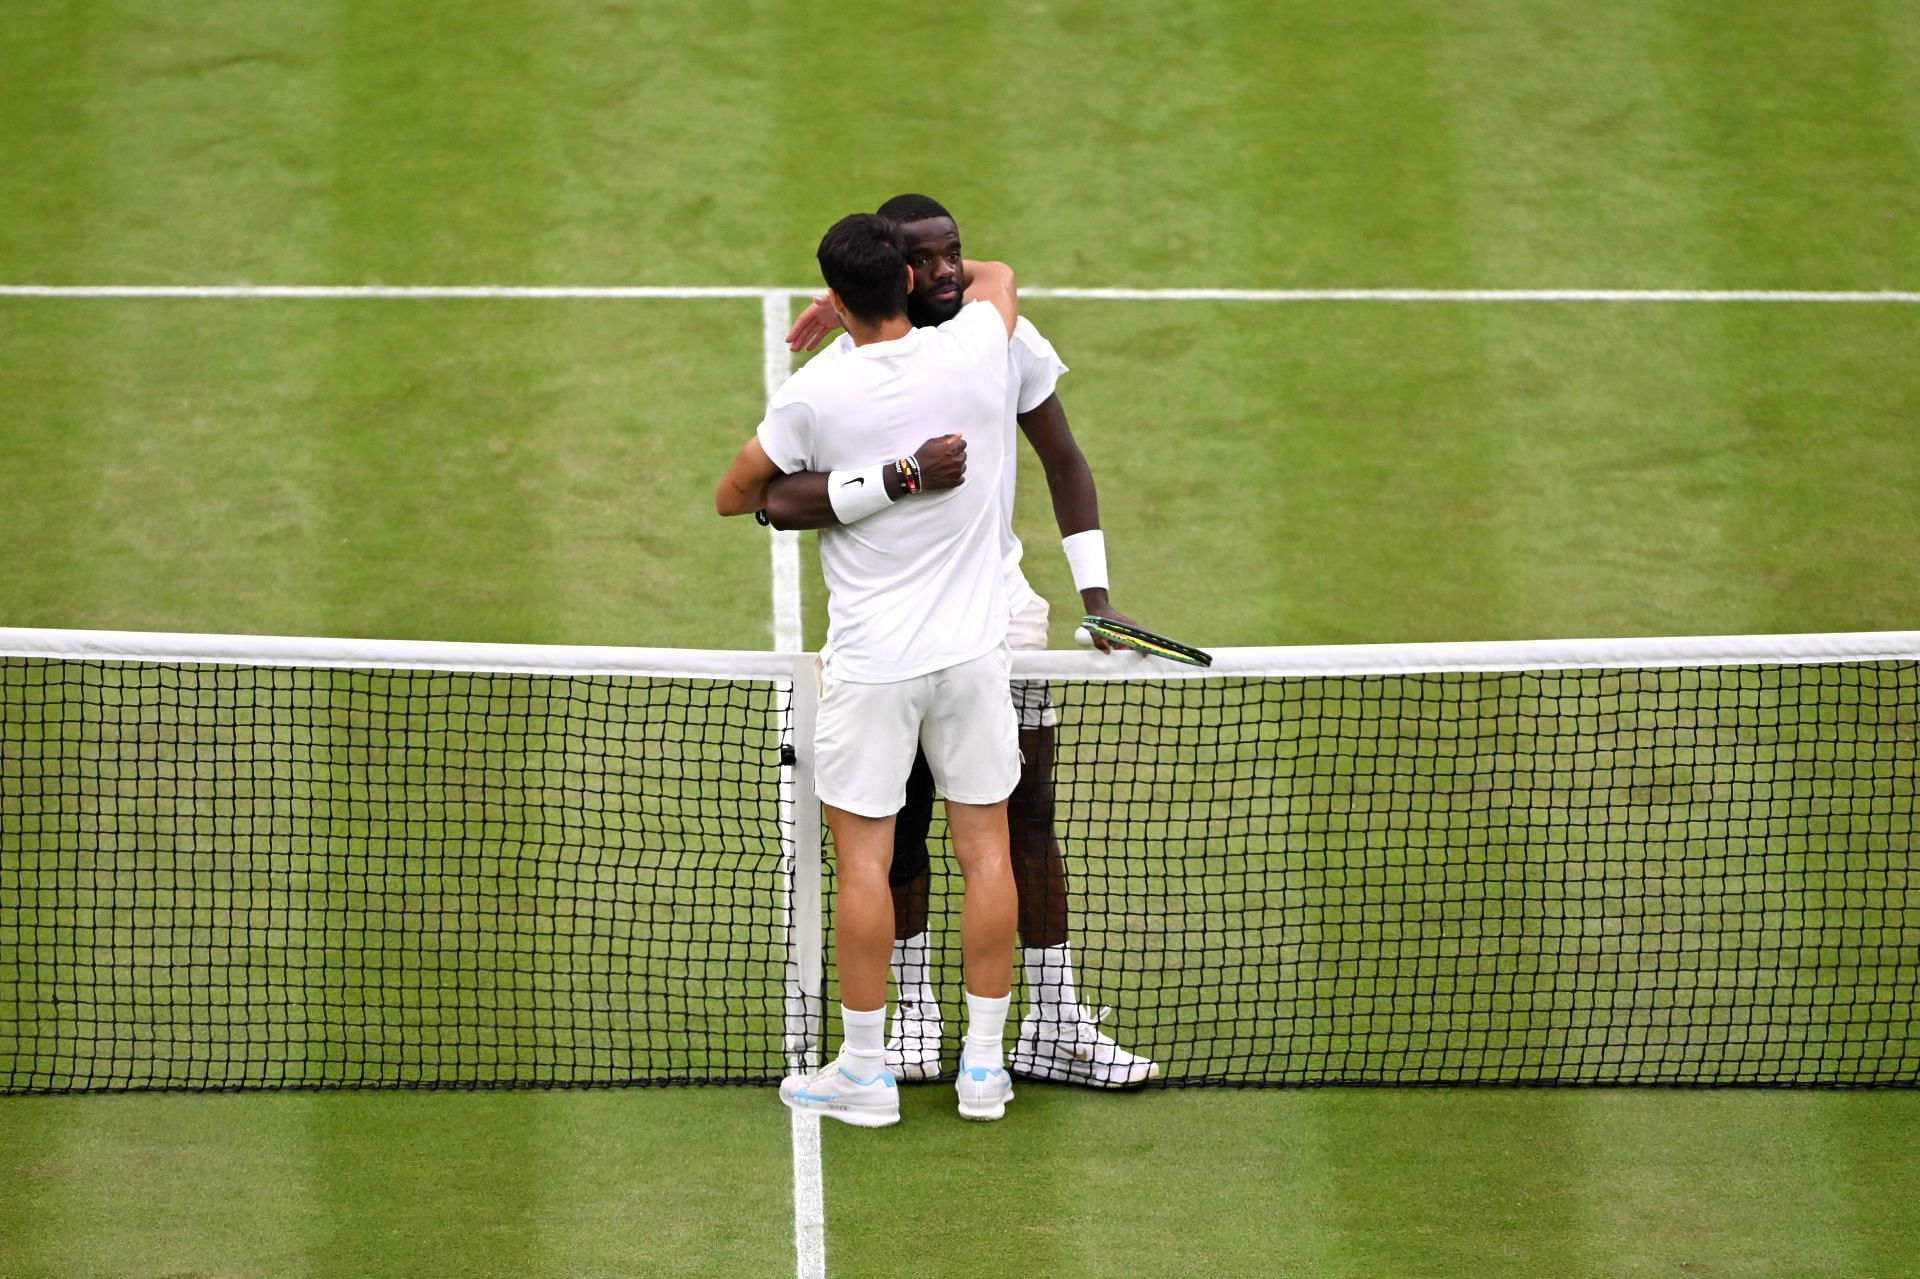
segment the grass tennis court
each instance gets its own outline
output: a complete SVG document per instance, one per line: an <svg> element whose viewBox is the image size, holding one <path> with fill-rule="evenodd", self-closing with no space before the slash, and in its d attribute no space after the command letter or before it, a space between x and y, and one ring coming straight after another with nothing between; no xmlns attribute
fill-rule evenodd
<svg viewBox="0 0 1920 1279"><path fill-rule="evenodd" d="M425 4L215 3L174 10L31 0L0 44L0 284L611 284L807 286L818 232L838 214L921 188L954 208L972 252L1004 255L1038 286L1903 289L1920 288L1920 23L1908 5L1627 3L1586 14L1556 4L986 5L959 12L508 2L457 17ZM1119 607L1207 645L1912 628L1920 614L1920 384L1912 365L1920 308L1900 305L1267 303L1037 300L1028 309L1074 370L1061 395L1101 485ZM763 339L758 301L154 301L0 298L0 625L759 648L771 643L766 534L710 515L713 481L759 414ZM1027 1085L1005 1125L963 1128L942 1088L910 1090L899 1130L823 1133L830 1273L1903 1274L1917 1253L1914 1093L1577 1090L1181 1090L1113 1098ZM768 1088L0 1098L0 1273L27 1275L792 1273L793 1203L787 1120ZM1019 525L1064 646L1071 598L1037 473L1025 471ZM805 548L807 642L823 637L823 598Z"/></svg>

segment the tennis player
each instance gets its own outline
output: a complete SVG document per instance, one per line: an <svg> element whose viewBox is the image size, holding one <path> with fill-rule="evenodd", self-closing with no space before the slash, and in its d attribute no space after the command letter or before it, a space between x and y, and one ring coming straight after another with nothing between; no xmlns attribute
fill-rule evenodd
<svg viewBox="0 0 1920 1279"><path fill-rule="evenodd" d="M1076 989L1064 868L1055 829L1052 777L1056 715L1045 681L1014 683L1023 766L1009 809L1012 859L1019 897L1019 929L1030 1004L1008 1065L1015 1075L1099 1087L1128 1088L1158 1076L1158 1064L1122 1048L1098 1029L1099 1017L1081 1006ZM1009 345L1008 398L1002 421L1005 461L997 477L980 456L961 460L1001 491L1001 562L1010 615L1009 641L1013 649L1044 650L1048 639L1048 603L1031 589L1021 568L1023 546L1012 527L1016 476L1013 442L1016 422L1043 465L1057 523L1085 613L1131 621L1111 606L1094 479L1055 390L1066 369L1052 346L1026 318L1019 319ZM892 873L896 932L891 969L900 998L887 1048L889 1064L903 1080L932 1079L941 1073L943 1021L929 971L928 903L930 870L927 842L935 783L924 756L916 759L896 828ZM902 194L881 205L880 214L900 222L914 276L907 313L915 326L937 326L952 319L962 308L966 271L957 224L947 209L925 195ZM767 519L779 528L831 528L842 521L823 473L788 474L768 490ZM819 298L797 320L788 336L793 350L812 349L840 325L835 311ZM843 333L821 358L854 350L853 338Z"/></svg>
<svg viewBox="0 0 1920 1279"><path fill-rule="evenodd" d="M1001 263L975 264L965 306L938 328L915 328L906 317L909 273L896 223L873 214L843 218L824 237L817 252L830 304L854 344L844 356L811 361L787 380L722 480L715 501L722 516L761 510L769 483L783 471L824 471L840 522L818 538L830 616L815 740L815 781L835 843L837 956L844 1041L838 1058L816 1073L788 1078L780 1091L786 1105L860 1126L886 1126L900 1119L896 1079L884 1060L887 972L894 913L888 882L895 823L918 742L940 787L965 883L961 928L969 1020L956 1088L962 1116L997 1120L1014 1093L1002 1054L1010 987L1017 900L1009 861L1006 804L1020 774L1000 551L999 493L994 485L961 483L929 492L913 449L936 423L991 475L1003 462L1008 337L1018 318L1014 275Z"/></svg>

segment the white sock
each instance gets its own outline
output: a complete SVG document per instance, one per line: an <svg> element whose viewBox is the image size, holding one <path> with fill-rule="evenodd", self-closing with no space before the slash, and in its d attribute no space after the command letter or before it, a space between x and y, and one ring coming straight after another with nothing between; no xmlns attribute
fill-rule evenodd
<svg viewBox="0 0 1920 1279"><path fill-rule="evenodd" d="M963 1054L965 1066L999 1070L1003 1065L1003 1041L1010 996L991 998L976 996L970 992L966 995L969 1017Z"/></svg>
<svg viewBox="0 0 1920 1279"><path fill-rule="evenodd" d="M1080 1014L1069 942L1055 946L1022 948L1024 970L1029 996L1030 1010L1046 1021L1079 1020Z"/></svg>
<svg viewBox="0 0 1920 1279"><path fill-rule="evenodd" d="M884 1065L884 1038L886 1015L886 1005L874 1010L854 1010L842 1004L841 1009L843 1032L842 1056L851 1058L862 1066L879 1067Z"/></svg>
<svg viewBox="0 0 1920 1279"><path fill-rule="evenodd" d="M924 930L911 938L895 941L892 953L891 967L900 1003L933 1005L938 1003L930 982L928 959L929 953L929 933Z"/></svg>

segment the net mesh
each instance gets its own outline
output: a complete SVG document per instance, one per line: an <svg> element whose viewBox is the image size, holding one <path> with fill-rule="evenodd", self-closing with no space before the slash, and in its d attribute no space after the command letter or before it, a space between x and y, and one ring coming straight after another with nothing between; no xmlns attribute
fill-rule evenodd
<svg viewBox="0 0 1920 1279"><path fill-rule="evenodd" d="M1063 841L1079 999L1120 1047L1158 1062L1162 1082L1241 1084L1920 1084L1920 916L1914 832L1920 665L1889 663L1057 684L1056 832ZM959 880L935 857L934 928L957 918ZM962 1007L951 927L937 934L949 1008Z"/></svg>
<svg viewBox="0 0 1920 1279"><path fill-rule="evenodd" d="M0 660L0 1087L8 1090L581 1084L762 1079L779 1075L785 953L777 742L767 727L786 709L773 683L18 660Z"/></svg>
<svg viewBox="0 0 1920 1279"><path fill-rule="evenodd" d="M1895 660L1653 669L1055 681L1054 827L1064 862L1079 1004L1114 1010L1100 1029L1177 1084L1461 1083L1914 1084L1920 1081L1920 902L1913 890L1920 662ZM763 1082L780 1077L789 939L780 735L790 709L785 685L768 680L527 675L0 657L0 1090ZM957 878L936 854L933 937L952 1055L960 1017Z"/></svg>

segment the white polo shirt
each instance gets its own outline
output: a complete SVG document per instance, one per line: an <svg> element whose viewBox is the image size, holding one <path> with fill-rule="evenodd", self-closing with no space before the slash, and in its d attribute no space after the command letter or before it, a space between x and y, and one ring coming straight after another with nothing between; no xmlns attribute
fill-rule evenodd
<svg viewBox="0 0 1920 1279"><path fill-rule="evenodd" d="M904 498L855 524L820 529L819 554L830 598L826 672L832 678L858 683L893 683L978 658L1006 642L1008 608L1001 570L1004 554L1001 473L1007 460L1008 344L1006 328L993 305L976 301L939 328L918 328L895 340L826 351L795 373L772 398L756 433L769 458L784 472L858 469L912 454L928 438L955 432L967 438L968 474L994 479Z"/></svg>
<svg viewBox="0 0 1920 1279"><path fill-rule="evenodd" d="M1033 410L1054 394L1059 378L1068 371L1049 341L1024 317L1020 317L1009 345L1009 367L1008 409L1005 416L1006 452L1001 486L1004 515L1002 543L1003 570L1010 600L1031 593L1020 566L1024 549L1013 527L1017 472L1017 416Z"/></svg>
<svg viewBox="0 0 1920 1279"><path fill-rule="evenodd" d="M1049 341L1024 317L1019 317L1007 348L1008 362L1007 405L1003 423L1004 462L999 484L1002 502L1001 555L1009 602L1026 598L1031 592L1021 568L1023 546L1013 528L1017 475L1017 416L1032 411L1054 394L1060 377L1069 371ZM849 334L842 333L816 360L830 356L843 356L858 349ZM967 460L969 475L983 474L971 441Z"/></svg>

